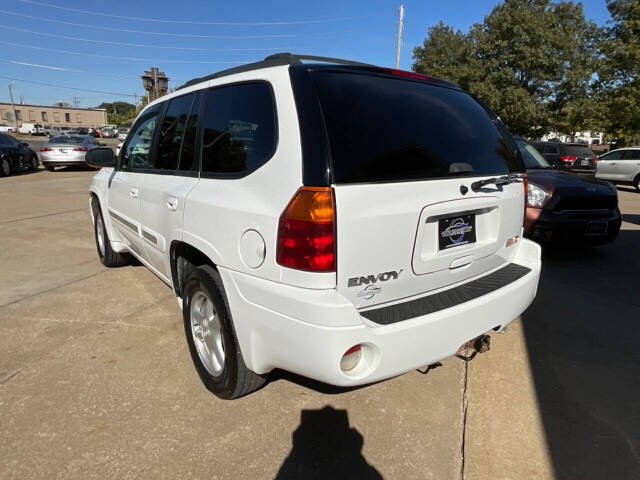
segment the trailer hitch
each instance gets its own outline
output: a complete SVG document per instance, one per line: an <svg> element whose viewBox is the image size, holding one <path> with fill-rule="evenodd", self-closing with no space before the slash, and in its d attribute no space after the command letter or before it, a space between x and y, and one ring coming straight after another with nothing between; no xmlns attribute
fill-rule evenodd
<svg viewBox="0 0 640 480"><path fill-rule="evenodd" d="M473 359L478 353L484 353L490 350L490 335L483 334L474 339L470 340L461 346L455 356L465 361L469 361ZM468 350L472 350L471 354L467 356L466 354Z"/></svg>

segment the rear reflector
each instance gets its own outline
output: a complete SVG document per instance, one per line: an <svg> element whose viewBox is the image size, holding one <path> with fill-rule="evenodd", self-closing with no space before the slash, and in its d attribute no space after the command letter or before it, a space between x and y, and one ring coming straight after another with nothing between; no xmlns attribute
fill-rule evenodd
<svg viewBox="0 0 640 480"><path fill-rule="evenodd" d="M577 157L575 156L570 156L564 155L559 157L562 162L571 163L575 162L577 159Z"/></svg>
<svg viewBox="0 0 640 480"><path fill-rule="evenodd" d="M301 187L296 193L285 209L280 217L278 230L276 260L280 265L295 269L314 272L335 272L335 211L332 187Z"/></svg>
<svg viewBox="0 0 640 480"><path fill-rule="evenodd" d="M52 151L52 149L48 147L41 147L40 150L40 152L45 152Z"/></svg>
<svg viewBox="0 0 640 480"><path fill-rule="evenodd" d="M351 371L357 366L360 361L362 357L362 349L360 345L355 345L349 349L344 353L342 358L340 364L341 369L345 372Z"/></svg>
<svg viewBox="0 0 640 480"><path fill-rule="evenodd" d="M73 149L75 150L73 151L84 151L84 152L88 151L88 148L86 147L78 147Z"/></svg>

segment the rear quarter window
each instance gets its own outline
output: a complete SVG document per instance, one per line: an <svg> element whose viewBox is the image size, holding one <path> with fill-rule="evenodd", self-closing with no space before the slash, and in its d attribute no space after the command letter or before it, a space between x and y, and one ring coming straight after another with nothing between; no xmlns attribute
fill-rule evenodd
<svg viewBox="0 0 640 480"><path fill-rule="evenodd" d="M522 164L515 154L513 141L503 136L487 111L469 95L459 90L432 85L425 83L376 75L325 71L312 72L317 89L328 136L335 183L386 182L433 179L459 175L494 175L524 170Z"/></svg>
<svg viewBox="0 0 640 480"><path fill-rule="evenodd" d="M216 87L209 90L206 102L202 146L202 172L212 176L241 175L248 174L261 166L271 158L275 151L277 143L277 118L273 91L268 83L260 81Z"/></svg>

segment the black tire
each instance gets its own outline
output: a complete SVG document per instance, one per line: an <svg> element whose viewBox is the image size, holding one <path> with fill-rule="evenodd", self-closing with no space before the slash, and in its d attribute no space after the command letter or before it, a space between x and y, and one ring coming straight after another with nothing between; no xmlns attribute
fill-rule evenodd
<svg viewBox="0 0 640 480"><path fill-rule="evenodd" d="M100 260L103 265L110 268L119 267L126 265L131 257L126 253L119 253L114 251L111 247L110 242L101 211L99 201L94 197L92 202L94 215L94 234L97 252ZM100 236L102 237L100 241Z"/></svg>
<svg viewBox="0 0 640 480"><path fill-rule="evenodd" d="M0 177L7 177L10 175L11 171L11 167L10 163L8 159L3 157L0 161Z"/></svg>
<svg viewBox="0 0 640 480"><path fill-rule="evenodd" d="M640 175L639 175L635 178L634 182L634 186L636 190L636 192L640 193Z"/></svg>
<svg viewBox="0 0 640 480"><path fill-rule="evenodd" d="M203 265L192 270L187 277L183 291L183 316L185 332L190 352L193 362L202 382L208 390L221 399L235 399L248 394L260 388L266 381L266 377L255 373L246 367L237 339L229 307L220 275L215 269L207 265ZM202 291L207 295L211 302L220 322L222 334L222 343L224 351L224 364L220 373L216 376L209 372L201 360L197 349L191 324L191 307L194 294Z"/></svg>
<svg viewBox="0 0 640 480"><path fill-rule="evenodd" d="M38 155L34 153L32 156L29 168L29 170L33 171L37 171L39 167L39 161L37 156Z"/></svg>

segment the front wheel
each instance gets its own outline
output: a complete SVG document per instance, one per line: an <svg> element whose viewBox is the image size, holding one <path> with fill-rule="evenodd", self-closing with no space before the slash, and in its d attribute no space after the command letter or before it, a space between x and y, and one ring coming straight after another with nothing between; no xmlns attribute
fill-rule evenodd
<svg viewBox="0 0 640 480"><path fill-rule="evenodd" d="M5 177L9 176L11 172L11 169L10 164L7 158L2 158L0 161L0 176Z"/></svg>
<svg viewBox="0 0 640 480"><path fill-rule="evenodd" d="M93 204L94 220L94 231L97 251L101 263L107 267L119 267L124 265L129 261L129 256L125 253L120 253L113 251L110 242L101 211L99 202L94 198Z"/></svg>
<svg viewBox="0 0 640 480"><path fill-rule="evenodd" d="M635 181L634 185L637 192L640 193L640 175L638 175L635 180Z"/></svg>
<svg viewBox="0 0 640 480"><path fill-rule="evenodd" d="M238 342L221 278L218 272L210 266L205 265L194 269L189 275L185 284L183 300L183 316L185 332L191 356L201 380L207 389L220 398L225 399L235 399L257 390L265 383L266 378L248 369L245 364Z"/></svg>

